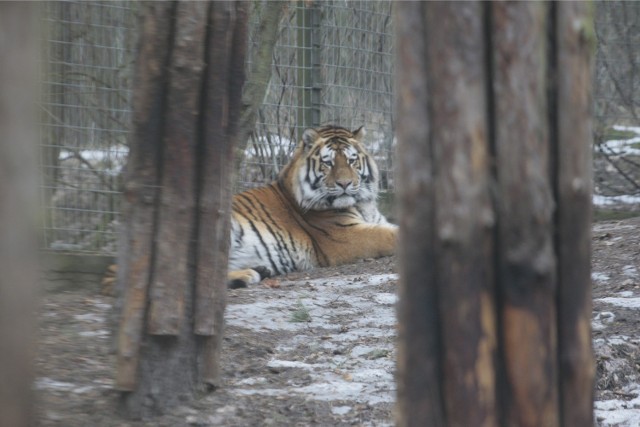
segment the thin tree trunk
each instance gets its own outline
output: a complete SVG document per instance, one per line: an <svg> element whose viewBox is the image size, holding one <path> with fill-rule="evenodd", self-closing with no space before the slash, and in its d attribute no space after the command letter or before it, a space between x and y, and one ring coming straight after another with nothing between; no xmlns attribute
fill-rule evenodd
<svg viewBox="0 0 640 427"><path fill-rule="evenodd" d="M251 62L242 95L242 107L238 127L238 143L236 148L234 172L240 170L240 165L243 160L249 136L255 127L258 109L262 106L268 89L272 74L274 49L279 35L279 26L287 1L272 1L256 0L256 13L260 18L255 32L260 38Z"/></svg>
<svg viewBox="0 0 640 427"><path fill-rule="evenodd" d="M20 427L30 425L33 413L31 393L31 382L33 375L35 295L38 276L37 249L37 186L38 182L36 116L38 37L33 3L1 2L0 7L0 270L0 385L0 426Z"/></svg>
<svg viewBox="0 0 640 427"><path fill-rule="evenodd" d="M590 329L590 81L592 33L588 8L584 3L431 3L401 3L397 10L399 73L398 125L401 210L398 419L400 426L579 426L592 425L593 375Z"/></svg>
<svg viewBox="0 0 640 427"><path fill-rule="evenodd" d="M557 228L556 245L559 262L558 327L561 417L561 424L567 426L588 426L593 424L592 412L594 389L595 364L592 350L591 329L592 300L590 282L592 181L592 147L589 143L593 133L590 127L592 114L592 94L589 89L592 84L592 67L589 59L595 54L596 41L593 26L593 4L571 3L557 5L557 50L554 55L558 70L572 70L558 75L556 94L557 123L556 166L557 170L556 185L557 208L556 219Z"/></svg>
<svg viewBox="0 0 640 427"><path fill-rule="evenodd" d="M123 391L124 408L129 416L136 418L156 415L192 397L197 390L217 385L219 381L219 357L225 296L233 150L236 140L246 46L247 11L244 2L144 3L142 13L142 32L135 77L134 104L134 138L127 172L124 241L119 258L121 267L119 275L126 288L119 333L116 387Z"/></svg>
<svg viewBox="0 0 640 427"><path fill-rule="evenodd" d="M396 20L398 56L401 65L398 69L398 111L399 123L397 127L399 176L398 197L400 204L400 241L409 243L399 245L399 269L403 278L411 277L414 286L407 285L399 287L398 404L398 425L420 425L418 420L424 421L424 425L436 427L445 425L440 375L441 361L439 349L441 345L441 332L436 282L435 253L435 239L434 184L435 168L431 144L428 138L432 124L429 117L428 92L424 74L427 67L427 41L425 25L425 2L409 2L396 5Z"/></svg>

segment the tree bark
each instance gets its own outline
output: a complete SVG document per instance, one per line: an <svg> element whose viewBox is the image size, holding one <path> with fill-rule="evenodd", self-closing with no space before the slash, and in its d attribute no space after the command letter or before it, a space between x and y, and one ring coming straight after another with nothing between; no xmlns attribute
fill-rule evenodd
<svg viewBox="0 0 640 427"><path fill-rule="evenodd" d="M556 184L557 207L556 220L557 227L556 246L559 262L558 274L559 286L558 309L559 376L562 425L569 426L593 425L592 412L594 389L595 364L592 348L590 321L592 311L590 278L592 182L592 146L586 142L591 140L592 94L589 89L592 83L592 67L589 59L595 54L596 39L593 24L593 3L570 2L557 5L557 50L554 55L558 70L572 70L558 75L556 94L557 128L557 138L555 150L557 171Z"/></svg>
<svg viewBox="0 0 640 427"><path fill-rule="evenodd" d="M127 170L125 224L119 258L119 276L126 288L119 330L116 387L123 392L123 408L132 418L143 418L159 414L179 403L192 398L197 390L217 385L219 378L218 366L225 297L233 147L236 140L246 46L247 10L244 2L180 2L176 3L144 3L142 13L142 32L135 76L134 105L134 138Z"/></svg>
<svg viewBox="0 0 640 427"><path fill-rule="evenodd" d="M547 29L550 23L546 4L527 2L523 3L495 3L491 9L493 77L491 84L494 107L496 182L498 195L496 199L497 235L496 262L500 300L499 311L502 344L504 414L507 424L525 426L558 425L557 345L555 299L557 290L556 261L553 244L553 219L554 197L551 179L549 113L547 109L547 73L551 72L546 43Z"/></svg>
<svg viewBox="0 0 640 427"><path fill-rule="evenodd" d="M242 108L238 126L238 143L235 151L234 172L240 170L240 165L243 160L249 136L253 132L256 122L258 109L263 105L272 75L274 49L279 35L279 25L287 2L281 1L265 0L256 0L255 13L260 17L255 33L260 37L249 66L248 73L242 96Z"/></svg>
<svg viewBox="0 0 640 427"><path fill-rule="evenodd" d="M398 356L398 425L495 426L592 425L593 375L590 334L590 92L591 46L588 7L581 3L431 3L399 3L397 10L399 73L398 130L401 191L400 300L400 338Z"/></svg>
<svg viewBox="0 0 640 427"><path fill-rule="evenodd" d="M424 72L427 67L427 40L424 20L426 4L421 2L398 3L396 18L398 57L402 66L398 68L398 109L398 115L407 125L397 127L398 142L412 141L413 144L400 143L398 147L399 177L398 196L400 203L400 242L412 242L399 246L399 270L403 278L412 278L412 282L422 286L401 286L399 290L398 399L398 424L408 426L429 425L436 427L445 425L440 369L442 364L440 351L441 331L436 270L433 261L435 257L435 229L434 192L435 162L429 137L432 127L429 111L427 86L424 81ZM429 420L421 425L417 420Z"/></svg>
<svg viewBox="0 0 640 427"><path fill-rule="evenodd" d="M483 84L486 78L482 4L468 3L435 3L427 9L426 22L428 46L427 55L434 60L428 62L427 76L434 83L428 96L433 127L431 132L432 154L437 166L434 205L437 255L436 266L442 330L442 355L443 393L446 417L449 425L465 425L467 420L472 419L479 425L491 425L496 423L495 374L496 327L492 259L494 244L492 230L495 220L490 195L488 120L486 109L486 90ZM451 37L459 27L466 29ZM465 109L455 107L466 104ZM476 400L481 395L486 398Z"/></svg>
<svg viewBox="0 0 640 427"><path fill-rule="evenodd" d="M38 183L36 113L38 70L38 37L34 3L2 2L0 9L0 230L0 330L0 426L18 427L31 425L33 412L32 403L31 381L33 377L33 367L35 320L33 315L36 309L35 296L38 277L37 248L38 201L37 187Z"/></svg>

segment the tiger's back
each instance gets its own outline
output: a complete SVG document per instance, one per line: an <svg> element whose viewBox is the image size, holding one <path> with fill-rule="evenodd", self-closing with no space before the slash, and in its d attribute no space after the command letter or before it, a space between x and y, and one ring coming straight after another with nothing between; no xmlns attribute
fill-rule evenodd
<svg viewBox="0 0 640 427"><path fill-rule="evenodd" d="M391 255L395 251L397 227L388 223L377 209L378 171L374 161L361 145L364 130L352 132L338 126L306 130L291 160L283 169L276 181L267 186L246 191L234 196L231 223L231 243L229 255L229 283L231 287L239 287L258 282L265 277L322 266L345 264L363 258Z"/></svg>

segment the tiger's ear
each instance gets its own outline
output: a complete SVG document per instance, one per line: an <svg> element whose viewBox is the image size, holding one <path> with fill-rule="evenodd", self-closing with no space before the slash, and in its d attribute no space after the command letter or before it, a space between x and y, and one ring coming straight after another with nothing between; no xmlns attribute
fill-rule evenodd
<svg viewBox="0 0 640 427"><path fill-rule="evenodd" d="M307 150L320 138L320 136L317 131L311 128L308 128L303 132L302 139L304 149Z"/></svg>
<svg viewBox="0 0 640 427"><path fill-rule="evenodd" d="M352 132L354 136L354 140L355 139L359 142L363 142L366 132L364 128L364 126L362 126Z"/></svg>

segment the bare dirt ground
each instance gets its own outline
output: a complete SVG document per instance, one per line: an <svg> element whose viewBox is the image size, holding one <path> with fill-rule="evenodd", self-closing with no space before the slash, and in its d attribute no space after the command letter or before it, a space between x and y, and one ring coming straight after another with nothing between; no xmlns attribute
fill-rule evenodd
<svg viewBox="0 0 640 427"><path fill-rule="evenodd" d="M223 361L224 383L219 390L203 396L192 404L176 408L160 418L147 422L122 420L115 411L117 395L112 389L114 357L111 353L107 317L114 298L99 295L99 289L71 290L45 294L40 317L41 333L37 372L38 425L45 426L302 426L393 425L394 380L395 296L397 278L394 258L387 258L336 268L292 274L275 282L275 289L263 286L229 292L226 335ZM640 218L594 223L593 242L594 345L597 361L596 416L602 426L640 426L640 277Z"/></svg>

